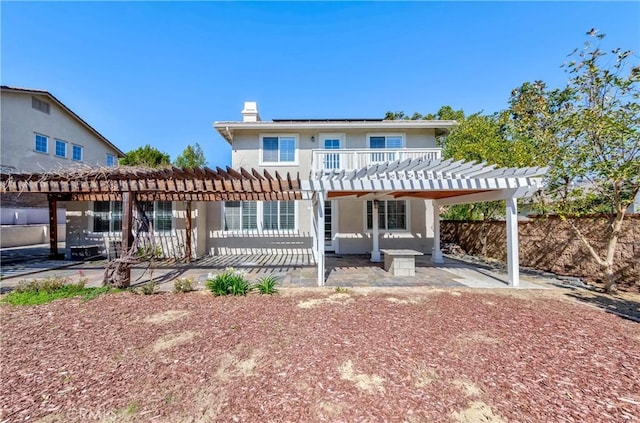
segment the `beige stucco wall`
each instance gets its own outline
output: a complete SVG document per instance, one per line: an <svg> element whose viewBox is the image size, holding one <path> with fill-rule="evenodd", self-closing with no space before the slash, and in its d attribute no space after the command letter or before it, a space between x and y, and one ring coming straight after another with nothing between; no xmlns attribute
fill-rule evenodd
<svg viewBox="0 0 640 423"><path fill-rule="evenodd" d="M13 166L16 170L29 171L40 171L80 163L91 165L106 165L106 157L107 153L117 156L117 152L105 143L76 119L44 95L35 97L50 104L50 115L32 108L32 95L28 93L17 93L2 91L1 95L0 164L8 167ZM48 136L48 154L35 151L35 133ZM55 157L55 138L67 142L67 158ZM83 162L76 162L71 159L73 143L83 147Z"/></svg>
<svg viewBox="0 0 640 423"><path fill-rule="evenodd" d="M277 170L281 173L292 172L300 172L301 178L306 178L311 170L312 154L312 149L321 149L319 138L319 133L345 133L345 144L340 148L357 149L368 148L367 141L367 134L374 133L405 134L405 140L406 148L436 148L435 129L412 129L399 131L355 130L343 132L330 130L324 131L315 130L297 131L258 131L238 130L234 131L234 140L232 146L232 167L237 168L241 167L252 168L265 168L269 170ZM275 166L271 164L267 166L260 166L260 134L277 134L296 135L298 142L298 166ZM315 137L315 142L311 141L311 136Z"/></svg>
<svg viewBox="0 0 640 423"><path fill-rule="evenodd" d="M345 137L341 148L356 149L368 149L367 134L385 133L392 134L404 133L406 148L436 148L435 129L388 130L384 131L359 129L347 131L324 130L278 131L235 130L232 148L232 166L236 169L240 167L262 169L267 169L272 175L277 171L284 176L288 171L294 175L299 174L301 179L309 178L312 161L312 149L321 149L319 133L343 133ZM311 222L311 200L296 201L298 230L293 233L225 232L222 223L223 203L210 203L207 207L207 252L212 255L229 254L269 254L310 253L313 236ZM372 248L371 234L364 230L365 212L363 199L342 199L337 201L336 253L347 254L356 254L369 253ZM412 200L409 206L409 229L404 231L380 232L380 248L408 248L431 254L433 243L432 217L430 213L425 213L425 200ZM265 166L260 165L260 134L297 135L298 165L273 166L272 164ZM310 141L313 135L315 142Z"/></svg>

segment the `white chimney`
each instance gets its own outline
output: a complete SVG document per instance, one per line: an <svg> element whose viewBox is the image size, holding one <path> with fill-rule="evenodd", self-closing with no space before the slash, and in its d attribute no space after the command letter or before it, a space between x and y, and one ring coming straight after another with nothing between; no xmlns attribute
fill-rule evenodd
<svg viewBox="0 0 640 423"><path fill-rule="evenodd" d="M243 116L243 122L257 122L261 120L258 111L257 106L257 102L244 102L244 109L240 112Z"/></svg>

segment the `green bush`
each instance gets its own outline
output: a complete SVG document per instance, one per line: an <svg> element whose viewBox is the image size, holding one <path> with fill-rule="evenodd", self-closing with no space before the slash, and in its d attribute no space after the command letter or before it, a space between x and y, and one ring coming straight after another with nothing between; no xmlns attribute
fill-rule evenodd
<svg viewBox="0 0 640 423"><path fill-rule="evenodd" d="M194 282L192 278L179 278L181 279L176 279L174 282L174 293L184 293L189 292L194 290Z"/></svg>
<svg viewBox="0 0 640 423"><path fill-rule="evenodd" d="M259 293L263 295L267 294L270 295L275 294L278 290L274 287L278 284L277 277L270 275L265 277L260 278L256 284L254 284L254 288L258 290Z"/></svg>
<svg viewBox="0 0 640 423"><path fill-rule="evenodd" d="M157 289L157 283L153 280L143 285L139 288L139 293L143 294L144 295L152 295L156 293Z"/></svg>
<svg viewBox="0 0 640 423"><path fill-rule="evenodd" d="M47 303L57 299L82 296L84 300L90 300L100 295L111 291L110 287L85 287L87 279L81 279L76 283L72 283L69 278L53 277L40 280L22 281L9 293L1 301L14 305L34 305Z"/></svg>
<svg viewBox="0 0 640 423"><path fill-rule="evenodd" d="M232 295L236 296L245 295L253 288L245 278L242 272L234 270L233 268L229 267L222 273L215 276L209 275L209 278L206 283L207 288L216 296Z"/></svg>

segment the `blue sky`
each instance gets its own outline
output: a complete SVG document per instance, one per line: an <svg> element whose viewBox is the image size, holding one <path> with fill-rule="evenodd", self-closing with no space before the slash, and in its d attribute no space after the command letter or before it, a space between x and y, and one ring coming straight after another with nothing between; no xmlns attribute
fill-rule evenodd
<svg viewBox="0 0 640 423"><path fill-rule="evenodd" d="M640 51L640 2L495 2L317 3L123 2L107 3L93 2L31 3L1 2L1 83L7 85L49 90L125 152L148 143L176 157L188 144L201 143L211 167L230 162L230 147L211 127L214 120L239 120L244 100L257 101L262 118L383 117L387 110L428 113L446 104L470 112L492 112L505 108L511 90L526 81L542 80L551 86L563 86L567 78L560 66L570 52L584 43L586 31L595 26L607 34L604 45Z"/></svg>

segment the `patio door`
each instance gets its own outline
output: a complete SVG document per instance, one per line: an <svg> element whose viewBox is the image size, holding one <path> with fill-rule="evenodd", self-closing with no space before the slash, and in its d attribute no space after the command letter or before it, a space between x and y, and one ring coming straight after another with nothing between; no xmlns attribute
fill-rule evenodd
<svg viewBox="0 0 640 423"><path fill-rule="evenodd" d="M337 150L343 148L344 134L339 134L320 134L319 137L322 148L326 150ZM341 163L341 154L337 153L331 153L327 152L324 156L324 169L331 170L336 170L341 169L344 164L345 163Z"/></svg>
<svg viewBox="0 0 640 423"><path fill-rule="evenodd" d="M336 251L336 247L337 217L337 201L333 200L325 201L325 216L324 239L325 251Z"/></svg>

